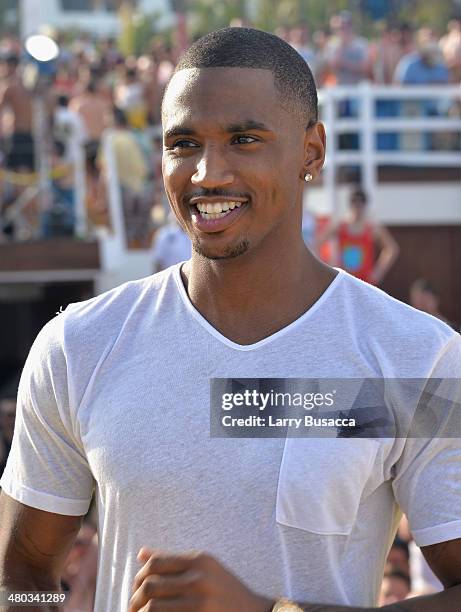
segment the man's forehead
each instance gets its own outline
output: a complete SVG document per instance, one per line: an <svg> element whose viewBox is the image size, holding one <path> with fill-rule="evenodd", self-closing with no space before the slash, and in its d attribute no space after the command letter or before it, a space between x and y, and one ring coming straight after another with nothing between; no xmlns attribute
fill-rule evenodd
<svg viewBox="0 0 461 612"><path fill-rule="evenodd" d="M226 123L243 117L255 119L272 116L279 113L281 109L281 98L274 85L273 73L269 70L263 69L224 67L215 67L211 68L197 68L181 70L174 75L169 84L162 106L162 116L164 129L172 121L176 122L198 118L202 115L206 117L223 117Z"/></svg>
<svg viewBox="0 0 461 612"><path fill-rule="evenodd" d="M245 91L263 88L267 91L275 91L273 72L267 69L239 67L207 67L205 68L185 68L175 73L168 84L165 99L169 104L182 101L192 95L202 95L217 94L238 88L240 90Z"/></svg>

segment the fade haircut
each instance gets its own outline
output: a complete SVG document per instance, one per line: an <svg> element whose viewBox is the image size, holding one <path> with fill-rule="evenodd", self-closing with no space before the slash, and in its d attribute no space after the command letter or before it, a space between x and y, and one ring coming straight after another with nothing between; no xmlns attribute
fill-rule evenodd
<svg viewBox="0 0 461 612"><path fill-rule="evenodd" d="M318 105L316 85L310 67L296 50L280 38L264 31L251 28L233 27L226 27L203 36L187 49L180 59L175 69L174 74L184 69L220 67L230 67L264 69L270 70L274 76L274 85L281 97L282 106L290 112L296 113L306 129L318 121Z"/></svg>

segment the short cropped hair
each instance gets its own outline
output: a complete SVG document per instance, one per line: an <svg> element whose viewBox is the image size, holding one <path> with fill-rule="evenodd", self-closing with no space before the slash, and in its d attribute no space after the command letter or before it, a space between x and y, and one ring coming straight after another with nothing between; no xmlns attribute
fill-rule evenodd
<svg viewBox="0 0 461 612"><path fill-rule="evenodd" d="M412 283L410 289L411 292L416 291L420 291L424 293L428 293L433 295L434 297L438 297L438 294L434 286L428 279L424 278L419 278Z"/></svg>
<svg viewBox="0 0 461 612"><path fill-rule="evenodd" d="M409 547L407 542L401 539L397 536L396 537L392 545L392 549L398 549L403 551L407 560L409 560L410 556Z"/></svg>
<svg viewBox="0 0 461 612"><path fill-rule="evenodd" d="M112 110L114 121L114 123L118 126L125 127L129 126L127 117L124 111L119 108L115 106L114 106Z"/></svg>
<svg viewBox="0 0 461 612"><path fill-rule="evenodd" d="M13 67L15 67L19 65L20 61L20 59L18 55L14 53L11 53L7 54L6 59L5 58L6 63Z"/></svg>
<svg viewBox="0 0 461 612"><path fill-rule="evenodd" d="M401 580L405 582L407 586L408 589L411 590L411 577L405 572L401 570L396 568L392 568L384 573L384 578L390 579L391 578L396 578Z"/></svg>
<svg viewBox="0 0 461 612"><path fill-rule="evenodd" d="M184 69L218 67L230 67L266 69L273 73L275 86L282 98L284 107L299 115L306 128L318 121L318 102L315 81L309 66L297 51L279 37L261 30L239 27L227 27L207 34L199 39L187 49L180 59L175 69L174 74Z"/></svg>
<svg viewBox="0 0 461 612"><path fill-rule="evenodd" d="M60 107L66 108L68 105L69 101L69 97L63 94L58 96L57 105Z"/></svg>
<svg viewBox="0 0 461 612"><path fill-rule="evenodd" d="M350 196L350 200L353 201L359 201L365 204L369 201L368 200L367 194L360 186L356 186L351 192Z"/></svg>

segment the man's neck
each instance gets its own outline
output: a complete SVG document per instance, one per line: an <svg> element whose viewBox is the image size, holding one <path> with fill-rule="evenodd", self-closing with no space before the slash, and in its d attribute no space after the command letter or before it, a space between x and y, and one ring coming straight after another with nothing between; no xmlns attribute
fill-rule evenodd
<svg viewBox="0 0 461 612"><path fill-rule="evenodd" d="M249 253L233 259L223 260L210 260L200 256L194 252L191 261L182 268L182 278L191 302L215 329L231 340L240 344L252 344L273 334L296 320L312 306L328 287L336 275L336 271L317 260L301 242L296 248L287 249L278 257Z"/></svg>

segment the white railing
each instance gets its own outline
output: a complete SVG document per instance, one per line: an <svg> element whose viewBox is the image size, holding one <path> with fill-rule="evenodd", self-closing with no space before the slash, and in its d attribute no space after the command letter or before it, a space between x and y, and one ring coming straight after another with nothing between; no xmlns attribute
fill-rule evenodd
<svg viewBox="0 0 461 612"><path fill-rule="evenodd" d="M96 228L96 232L99 242L100 248L102 275L98 278L96 290L100 293L126 281L152 274L152 266L148 249L131 250L128 248L122 194L118 173L117 162L113 145L113 130L109 129L104 132L101 145L105 169L104 177L106 185L107 201L111 230L104 228Z"/></svg>
<svg viewBox="0 0 461 612"><path fill-rule="evenodd" d="M365 81L354 87L348 86L325 88L319 91L319 102L321 117L325 124L327 135L327 154L324 172L324 186L328 208L338 215L337 180L337 171L340 166L349 165L358 165L361 170L362 184L372 202L374 201L378 183L378 167L383 165L423 167L461 167L461 151L430 151L418 150L407 151L399 149L386 151L378 150L376 146L377 135L383 133L435 132L446 131L461 134L461 117L423 116L397 117L377 117L375 111L376 101L392 100L401 103L416 101L420 103L428 101L443 102L446 106L458 104L461 114L461 86L377 86ZM360 136L360 148L356 150L345 150L338 147L339 134L354 133ZM338 104L346 100L356 100L357 117L339 117Z"/></svg>
<svg viewBox="0 0 461 612"><path fill-rule="evenodd" d="M76 222L75 227L75 234L79 237L86 237L88 230L87 205L86 201L87 191L86 166L86 159L84 147L80 143L76 143L75 148L75 153L73 171L74 175L75 203L75 218Z"/></svg>

